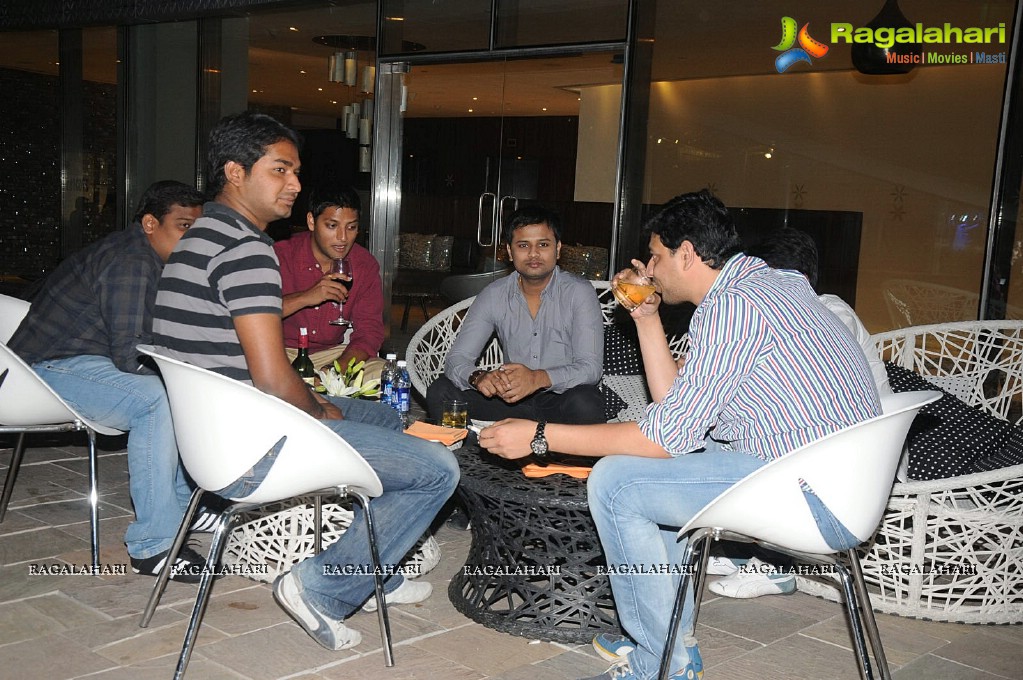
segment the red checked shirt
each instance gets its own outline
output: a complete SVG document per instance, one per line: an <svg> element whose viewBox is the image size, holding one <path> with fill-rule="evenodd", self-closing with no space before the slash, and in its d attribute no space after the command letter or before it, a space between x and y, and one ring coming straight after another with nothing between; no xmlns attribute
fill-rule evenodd
<svg viewBox="0 0 1023 680"><path fill-rule="evenodd" d="M353 244L349 256L353 269L353 285L348 298L343 306L345 318L351 321L354 328L348 342L349 347L365 350L371 357L377 355L384 339L382 287L378 263L369 251L358 244ZM344 344L345 327L330 325L329 321L338 318L338 306L331 301L302 309L283 320L285 347L298 348L299 328L308 328L310 353ZM273 246L279 260L284 295L309 289L324 276L312 252L311 232L306 231L294 235L289 239L277 242Z"/></svg>

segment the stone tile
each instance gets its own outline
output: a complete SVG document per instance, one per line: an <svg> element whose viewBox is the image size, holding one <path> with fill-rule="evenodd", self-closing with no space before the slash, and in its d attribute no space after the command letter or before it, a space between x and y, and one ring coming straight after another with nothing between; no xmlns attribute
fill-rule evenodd
<svg viewBox="0 0 1023 680"><path fill-rule="evenodd" d="M7 565L0 566L0 603L20 600L58 591L58 585L53 579L39 576L29 576L29 564ZM0 562L3 562L3 554L0 552Z"/></svg>
<svg viewBox="0 0 1023 680"><path fill-rule="evenodd" d="M211 626L229 635L234 636L291 621L290 617L274 601L269 586L255 585L250 582L250 586L229 592L216 592L222 590L218 587L210 599L203 621L203 626Z"/></svg>
<svg viewBox="0 0 1023 680"><path fill-rule="evenodd" d="M58 633L65 630L65 626L59 621L33 608L28 601L22 601L0 605L0 639L5 643L18 642L40 637L52 633Z"/></svg>
<svg viewBox="0 0 1023 680"><path fill-rule="evenodd" d="M497 680L536 680L540 678L544 680L574 680L578 678L598 675L607 670L609 664L595 654L589 655L575 651L566 651L549 659L529 665L520 666L495 676L490 676Z"/></svg>
<svg viewBox="0 0 1023 680"><path fill-rule="evenodd" d="M114 667L115 663L58 634L51 634L21 642L0 646L0 667L3 671L4 676L21 680L51 680L76 677Z"/></svg>
<svg viewBox="0 0 1023 680"><path fill-rule="evenodd" d="M226 638L196 649L192 658L202 658L223 666L254 680L268 679L291 675L304 671L309 672L347 657L357 656L351 650L329 651L320 646L313 640L296 624L289 622L236 637Z"/></svg>
<svg viewBox="0 0 1023 680"><path fill-rule="evenodd" d="M164 680L173 676L177 661L177 655L170 655L138 664L116 668L96 674L89 675L87 680ZM206 660L193 658L187 667L187 678L200 678L204 680L250 680L245 676Z"/></svg>
<svg viewBox="0 0 1023 680"><path fill-rule="evenodd" d="M168 609L157 609L147 628L139 627L141 614L126 616L115 619L96 622L90 625L75 626L64 632L64 636L93 650L101 649L138 636L150 635L176 624L181 624L186 618L176 611ZM179 648L183 635L183 628L172 636L177 635Z"/></svg>
<svg viewBox="0 0 1023 680"><path fill-rule="evenodd" d="M69 499L59 499L22 508L20 512L39 523L55 527L67 528L73 525L81 525L67 532L85 538L89 537L90 528L89 523L89 505L85 497ZM101 499L98 507L98 511L101 522L101 536L103 535L106 521L111 518L121 516L133 517L132 513L114 504L108 503Z"/></svg>
<svg viewBox="0 0 1023 680"><path fill-rule="evenodd" d="M517 666L545 660L562 652L558 647L550 643L530 644L529 640L484 628L477 625L468 625L463 628L433 636L412 644L415 646L465 666L478 670L488 676L505 672Z"/></svg>
<svg viewBox="0 0 1023 680"><path fill-rule="evenodd" d="M94 648L95 653L111 660L120 666L129 666L171 655L176 656L181 650L188 622L183 620L164 626L156 627L152 625L145 629L137 628L137 617L131 617L136 626L134 635ZM194 649L198 650L205 646L224 639L224 634L211 627L201 626Z"/></svg>
<svg viewBox="0 0 1023 680"><path fill-rule="evenodd" d="M926 655L920 657L913 662L893 672L893 680L996 680L1008 677L1019 678L1018 672L1011 676L999 676L931 655Z"/></svg>
<svg viewBox="0 0 1023 680"><path fill-rule="evenodd" d="M723 662L761 648L763 644L745 637L698 623L696 634L702 657L707 666Z"/></svg>
<svg viewBox="0 0 1023 680"><path fill-rule="evenodd" d="M385 667L382 652L367 655L319 669L317 677L340 680L349 680L354 677L363 680L416 680L438 678L449 680L477 680L485 677L480 672L419 648L405 645L394 649L394 667Z"/></svg>
<svg viewBox="0 0 1023 680"><path fill-rule="evenodd" d="M765 603L761 600L783 598L787 596L769 596L750 600L738 600L726 598L718 598L711 601L704 601L701 606L699 623L763 643L769 643L792 634L805 627L817 623L817 618L782 610Z"/></svg>
<svg viewBox="0 0 1023 680"><path fill-rule="evenodd" d="M970 633L934 652L935 656L962 664L997 675L1008 677L1019 678L1023 667L1023 647L1017 642L1013 643L1006 640L1005 633L992 635L988 633L988 627L971 627Z"/></svg>
<svg viewBox="0 0 1023 680"><path fill-rule="evenodd" d="M15 534L0 535L0 563L7 564L24 564L43 561L47 558L53 558L63 553L83 547L82 541L56 528L46 528ZM84 548L88 548L89 542L85 542Z"/></svg>
<svg viewBox="0 0 1023 680"><path fill-rule="evenodd" d="M897 626L883 619L878 621L879 632L886 657L891 666L901 666L924 654L934 651L948 644L946 640L928 635L917 630ZM853 643L848 622L843 611L843 615L804 629L801 634L848 649L851 653Z"/></svg>
<svg viewBox="0 0 1023 680"><path fill-rule="evenodd" d="M718 664L705 657L707 676L713 675L714 680L748 680L753 677L759 680L819 680L823 678L830 680L858 680L859 673L854 656L849 652L811 638L799 635L791 635L768 645Z"/></svg>

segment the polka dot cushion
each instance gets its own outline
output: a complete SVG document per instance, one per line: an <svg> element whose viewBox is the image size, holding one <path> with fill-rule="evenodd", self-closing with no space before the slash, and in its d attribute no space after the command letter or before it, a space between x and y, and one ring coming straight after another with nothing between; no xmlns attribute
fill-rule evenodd
<svg viewBox="0 0 1023 680"><path fill-rule="evenodd" d="M613 324L604 326L604 354L603 367L605 376L642 375L643 367L637 339L634 328L627 330ZM612 420L618 418L622 411L628 407L628 403L613 389L604 380L602 387L605 398L605 420Z"/></svg>
<svg viewBox="0 0 1023 680"><path fill-rule="evenodd" d="M978 459L986 458L1004 449L1013 428L1006 422L970 406L943 390L944 396L937 401L924 407L915 420L908 435L909 449L908 478L918 480L941 479L974 472L973 466ZM902 392L940 389L919 375L895 364L885 363L893 392Z"/></svg>
<svg viewBox="0 0 1023 680"><path fill-rule="evenodd" d="M968 472L984 472L1017 465L1023 464L1023 428L1014 425L1010 430L1009 436L1005 446L1001 449L990 454L979 458L972 463Z"/></svg>

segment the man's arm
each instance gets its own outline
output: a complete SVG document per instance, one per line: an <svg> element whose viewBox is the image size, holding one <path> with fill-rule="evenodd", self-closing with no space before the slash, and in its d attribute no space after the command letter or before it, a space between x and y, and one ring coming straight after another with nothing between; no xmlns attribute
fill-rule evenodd
<svg viewBox="0 0 1023 680"><path fill-rule="evenodd" d="M311 287L305 290L283 295L283 305L282 316L287 317L304 308L315 306L328 301L337 302L343 302L347 297L347 290L338 282L334 280L328 275L324 275Z"/></svg>
<svg viewBox="0 0 1023 680"><path fill-rule="evenodd" d="M591 457L599 457L622 454L666 459L669 455L663 448L646 437L635 422L587 425L572 425L547 423L545 433L550 450L567 454ZM530 444L535 434L536 422L518 419L505 419L479 432L479 445L490 452L507 459L518 459L531 454Z"/></svg>
<svg viewBox="0 0 1023 680"><path fill-rule="evenodd" d="M330 403L317 399L307 385L290 366L284 350L281 318L275 314L257 313L234 317L234 325L240 341L254 386L297 407L318 419L342 419L340 411Z"/></svg>
<svg viewBox="0 0 1023 680"><path fill-rule="evenodd" d="M95 286L97 301L109 342L109 357L116 368L121 371L131 373L151 371L139 362L136 346L152 341L151 332L153 305L160 272L159 264L142 257L123 257L114 262L102 273L96 282L82 284Z"/></svg>
<svg viewBox="0 0 1023 680"><path fill-rule="evenodd" d="M495 329L488 306L493 300L493 296L485 296L485 288L468 309L444 363L444 375L461 390L471 389L467 381L472 372L476 370L476 363L486 342L489 340Z"/></svg>
<svg viewBox="0 0 1023 680"><path fill-rule="evenodd" d="M352 253L354 284L348 302L345 307L345 316L351 320L353 327L348 346L342 357L342 366L346 365L349 358L354 358L358 361L377 355L386 336L383 321L383 295L379 269L376 259L364 249L355 250L354 245Z"/></svg>

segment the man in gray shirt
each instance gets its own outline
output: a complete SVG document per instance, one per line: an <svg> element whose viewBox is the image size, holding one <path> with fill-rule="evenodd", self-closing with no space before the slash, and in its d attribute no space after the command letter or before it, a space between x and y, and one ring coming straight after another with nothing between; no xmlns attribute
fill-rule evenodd
<svg viewBox="0 0 1023 680"><path fill-rule="evenodd" d="M598 388L602 373L603 353L603 326L600 306L593 286L587 281L556 266L561 246L561 224L557 213L538 207L526 207L510 215L503 237L516 272L489 285L478 295L468 311L445 362L445 373L428 388L427 403L431 417L440 419L443 400L458 398L467 401L470 417L481 420L498 420L512 417L568 424L604 423L603 396ZM476 365L485 346L496 332L507 362L493 371L478 369Z"/></svg>

